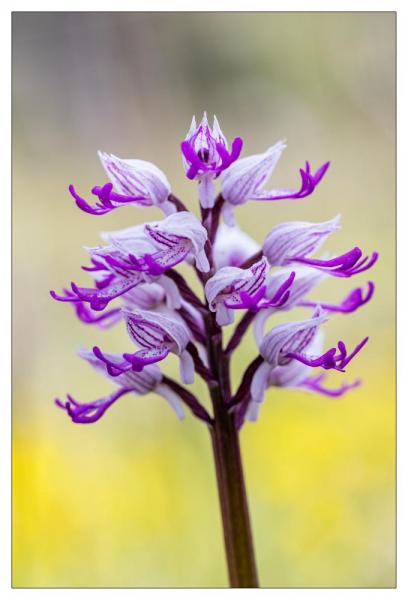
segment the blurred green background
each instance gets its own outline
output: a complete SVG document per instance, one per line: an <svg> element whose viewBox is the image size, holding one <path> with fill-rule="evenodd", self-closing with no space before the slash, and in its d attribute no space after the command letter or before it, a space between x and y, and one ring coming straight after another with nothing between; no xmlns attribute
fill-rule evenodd
<svg viewBox="0 0 408 600"><path fill-rule="evenodd" d="M207 429L189 416L180 424L164 401L156 396L124 398L95 425L74 425L51 401L69 391L84 402L110 392L113 387L74 355L77 347L98 344L112 352L130 348L122 327L105 333L78 323L70 307L52 301L47 293L72 280L88 282L79 267L87 259L82 245L97 245L99 230L112 230L160 217L159 211L124 208L100 219L79 212L66 189L72 181L83 194L105 179L95 153L97 149L154 162L167 173L175 193L196 208L196 187L183 176L179 147L194 113L200 118L203 109L216 114L227 137L243 136L246 155L258 152L282 138L289 144L273 176L273 187L298 185L298 169L308 158L314 167L329 159L333 166L313 196L297 202L249 203L238 210L238 222L260 241L274 224L287 220L326 220L341 212L343 227L325 247L339 253L359 244L368 253L377 248L382 257L372 272L350 280L330 279L312 297L339 301L348 290L374 277L378 288L371 303L350 316L335 315L326 327L328 345L341 337L352 346L369 333L371 341L347 371L347 379L362 375L365 385L338 402L294 391L270 390L257 424L247 424L241 437L261 582L263 586L296 587L390 587L394 585L395 501L394 290L395 80L394 65L394 13L13 13L13 243L14 247L13 586L211 587L227 585L218 503ZM250 334L240 349L234 368L234 383L256 351ZM169 360L166 368L176 376L176 361ZM204 398L204 387L198 381L194 389ZM329 382L336 386L341 377L332 375Z"/></svg>

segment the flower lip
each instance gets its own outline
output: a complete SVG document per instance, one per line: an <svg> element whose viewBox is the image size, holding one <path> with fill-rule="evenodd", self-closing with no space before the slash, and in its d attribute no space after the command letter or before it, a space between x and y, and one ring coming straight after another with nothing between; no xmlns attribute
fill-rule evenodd
<svg viewBox="0 0 408 600"><path fill-rule="evenodd" d="M299 190L285 190L285 189L255 192L251 199L264 201L273 200L296 199L304 198L313 193L318 184L321 180L330 166L330 162L327 162L322 165L318 169L314 174L312 174L309 161L306 161L304 169L299 169L301 180L301 184Z"/></svg>
<svg viewBox="0 0 408 600"><path fill-rule="evenodd" d="M313 307L320 305L326 312L341 313L349 313L353 312L365 304L368 303L374 294L375 286L374 282L368 281L367 285L368 287L366 294L364 294L363 288L355 288L338 304L333 304L321 302L317 302L302 300L298 305L305 307Z"/></svg>
<svg viewBox="0 0 408 600"><path fill-rule="evenodd" d="M306 264L311 266L336 277L350 277L363 272L371 268L377 261L379 256L378 252L373 252L371 257L366 256L362 259L362 250L358 247L354 247L353 249L343 254L330 259L313 259L301 256L294 256L291 260L302 264Z"/></svg>
<svg viewBox="0 0 408 600"><path fill-rule="evenodd" d="M369 338L367 336L360 342L350 354L347 353L346 347L343 341L338 341L338 348L331 348L321 356L313 357L308 356L299 351L287 352L286 357L294 359L304 364L313 367L321 367L327 370L332 369L339 371L344 372L345 368L356 355L366 344ZM336 353L338 349L338 355Z"/></svg>

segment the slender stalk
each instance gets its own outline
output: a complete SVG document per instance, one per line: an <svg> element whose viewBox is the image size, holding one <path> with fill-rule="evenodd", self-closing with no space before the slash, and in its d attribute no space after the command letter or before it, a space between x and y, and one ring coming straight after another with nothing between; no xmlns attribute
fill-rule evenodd
<svg viewBox="0 0 408 600"><path fill-rule="evenodd" d="M247 498L239 442L239 435L235 425L233 416L228 408L231 398L229 372L229 361L222 348L222 332L216 323L213 315L208 315L206 323L210 367L215 377L209 386L213 409L213 425L210 429L222 519L226 555L228 567L230 586L236 588L251 588L258 587L258 581Z"/></svg>

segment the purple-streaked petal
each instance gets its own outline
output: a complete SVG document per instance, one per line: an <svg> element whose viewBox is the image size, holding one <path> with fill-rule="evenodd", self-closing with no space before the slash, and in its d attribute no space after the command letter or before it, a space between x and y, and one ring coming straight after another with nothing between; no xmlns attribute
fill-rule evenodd
<svg viewBox="0 0 408 600"><path fill-rule="evenodd" d="M320 325L327 321L327 316L318 308L310 319L294 322L284 323L275 327L264 337L260 346L260 352L264 359L273 367L289 363L291 359L287 353L301 352L311 343L317 332Z"/></svg>
<svg viewBox="0 0 408 600"><path fill-rule="evenodd" d="M318 250L330 234L339 229L339 223L340 217L336 216L334 219L321 223L299 222L289 222L280 224L276 226L270 231L265 240L262 251L272 266L278 266L287 264L294 260L294 257L304 258ZM296 262L307 262L299 260Z"/></svg>
<svg viewBox="0 0 408 600"><path fill-rule="evenodd" d="M235 267L224 267L218 270L213 277L208 280L205 286L205 293L209 304L210 310L217 312L217 320L219 324L230 322L231 314L222 308L223 304L227 309L234 308L253 307L258 302L265 292L265 288L264 284L266 275L267 265L267 261L263 258L248 269L242 269Z"/></svg>
<svg viewBox="0 0 408 600"><path fill-rule="evenodd" d="M123 159L100 151L98 154L105 172L118 192L124 196L140 196L144 198L146 203L160 207L168 198L171 191L170 185L164 173L155 165L147 161L132 159Z"/></svg>
<svg viewBox="0 0 408 600"><path fill-rule="evenodd" d="M145 348L150 348L160 346L164 344L174 344L174 350L177 354L181 354L185 349L190 340L191 335L185 325L180 321L162 314L149 311L139 311L136 313L132 313L126 310L122 310L129 335L134 343Z"/></svg>
<svg viewBox="0 0 408 600"><path fill-rule="evenodd" d="M194 383L194 372L195 374L194 364L193 360L189 352L185 350L180 355L180 372L181 380L186 384L190 384Z"/></svg>
<svg viewBox="0 0 408 600"><path fill-rule="evenodd" d="M197 264L197 268L205 272L209 271L209 264L204 253L204 247L207 240L207 231L193 214L187 211L181 211L168 216L164 220L146 224L145 229L146 233L158 249L169 252L172 250L180 256L180 253L192 254L195 259Z"/></svg>
<svg viewBox="0 0 408 600"><path fill-rule="evenodd" d="M275 167L283 151L286 146L283 142L279 142L271 147L264 154L255 155L240 159L235 162L224 172L221 190L222 196L230 203L234 205L242 204L258 191L260 187L264 184L271 174Z"/></svg>

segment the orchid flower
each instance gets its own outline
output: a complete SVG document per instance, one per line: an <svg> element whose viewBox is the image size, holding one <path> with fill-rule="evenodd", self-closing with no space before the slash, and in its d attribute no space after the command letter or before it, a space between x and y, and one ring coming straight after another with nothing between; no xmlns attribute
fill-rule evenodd
<svg viewBox="0 0 408 600"><path fill-rule="evenodd" d="M232 206L240 205L249 200L273 201L278 200L299 199L311 195L325 174L329 166L329 162L323 164L314 174L311 170L310 163L306 161L305 168L300 170L300 185L297 190L285 189L262 190L264 185L274 170L286 145L282 140L273 145L263 153L242 158L229 167L224 174L221 189L222 196L228 203L224 209L224 213L227 223L231 225L234 221Z"/></svg>
<svg viewBox="0 0 408 600"><path fill-rule="evenodd" d="M194 258L197 267L200 271L207 272L210 268L204 249L207 238L207 232L195 216L185 210L171 215L161 221L157 221L145 224L142 231L137 227L105 235L113 245L125 253L129 253L127 259L118 263L117 266L130 270L142 272L155 276L162 274L165 270L175 266L189 257ZM140 245L139 240L147 246L145 250Z"/></svg>
<svg viewBox="0 0 408 600"><path fill-rule="evenodd" d="M270 366L275 367L287 364L294 359L309 366L344 371L347 365L368 341L367 337L363 339L349 355L344 342L340 340L337 348L332 348L319 356L308 355L305 351L317 333L320 326L329 319L321 308L317 307L311 318L301 321L284 323L275 327L265 336L260 345L260 354Z"/></svg>
<svg viewBox="0 0 408 600"><path fill-rule="evenodd" d="M90 192L99 199L93 207L77 193L73 185L69 185L69 190L79 209L92 215L104 215L115 209L129 204L142 207L149 206L156 206L162 209L165 214L170 214L176 210L175 206L169 199L171 191L169 182L163 172L153 164L142 160L130 159L124 159L102 152L98 152L102 165L110 181L102 186L94 186Z"/></svg>
<svg viewBox="0 0 408 600"><path fill-rule="evenodd" d="M113 378L105 369L103 362L98 359L92 351L81 349L78 353L81 358L85 360L96 370L103 373L120 388L111 394L88 403L78 403L69 393L65 402L56 398L56 404L67 412L73 422L78 423L92 423L100 419L108 409L120 398L126 394L133 393L139 396L154 392L164 397L172 407L179 419L184 419L184 412L181 400L169 387L162 383L163 375L155 365L148 366L141 372L127 371ZM107 359L113 363L122 361L120 355L108 354Z"/></svg>
<svg viewBox="0 0 408 600"><path fill-rule="evenodd" d="M260 344L264 334L263 333L266 321L278 311L288 311L296 307L318 308L318 306L328 313L340 313L347 314L353 312L362 306L368 303L372 297L375 289L374 283L369 281L367 285L367 292L364 292L363 288L358 287L349 292L346 297L337 304L323 301L313 301L308 299L307 296L320 282L328 277L327 273L315 269L311 267L302 267L295 269L296 276L290 288L290 293L288 299L283 305L268 308L267 310L259 311L254 319L253 328L256 341ZM292 271L291 266L278 271L268 280L265 295L266 300L273 297Z"/></svg>
<svg viewBox="0 0 408 600"><path fill-rule="evenodd" d="M245 414L241 415L250 421L256 421L258 417L260 405L263 400L266 389L270 387L277 387L303 390L320 394L333 398L338 398L360 385L362 381L356 380L351 383L343 383L337 388L328 388L323 385L325 374L321 373L315 376L310 376L312 367L301 362L292 361L286 365L274 367L265 362L261 365L253 379L249 394L249 401ZM305 349L308 354L321 354L323 347L323 336L320 331Z"/></svg>
<svg viewBox="0 0 408 600"><path fill-rule="evenodd" d="M123 353L123 360L119 364L111 361L98 347L93 348L95 355L106 364L107 372L114 377L130 370L140 372L148 365L162 361L172 352L180 357L180 375L183 383L192 383L194 379L194 367L193 360L186 348L190 340L190 332L181 320L158 313L147 311L139 311L135 313L122 308L123 316L130 339L141 349L134 353Z"/></svg>
<svg viewBox="0 0 408 600"><path fill-rule="evenodd" d="M298 263L311 266L333 276L340 277L350 277L371 268L375 263L378 257L378 252L373 252L370 258L362 258L362 251L356 247L344 254L330 259L314 259L309 256L317 251L330 234L338 230L340 217L336 216L333 220L321 223L295 222L284 223L276 226L270 231L265 240L263 247L263 252L271 265L276 266Z"/></svg>
<svg viewBox="0 0 408 600"><path fill-rule="evenodd" d="M266 259L262 259L247 269L235 267L224 267L218 270L216 274L208 280L205 286L205 291L210 310L216 313L217 323L222 326L234 322L233 310L242 309L247 309L255 311L273 306L281 306L286 302L290 294L289 289L296 274L292 272L270 299L264 299L266 288L266 272L268 267Z"/></svg>

